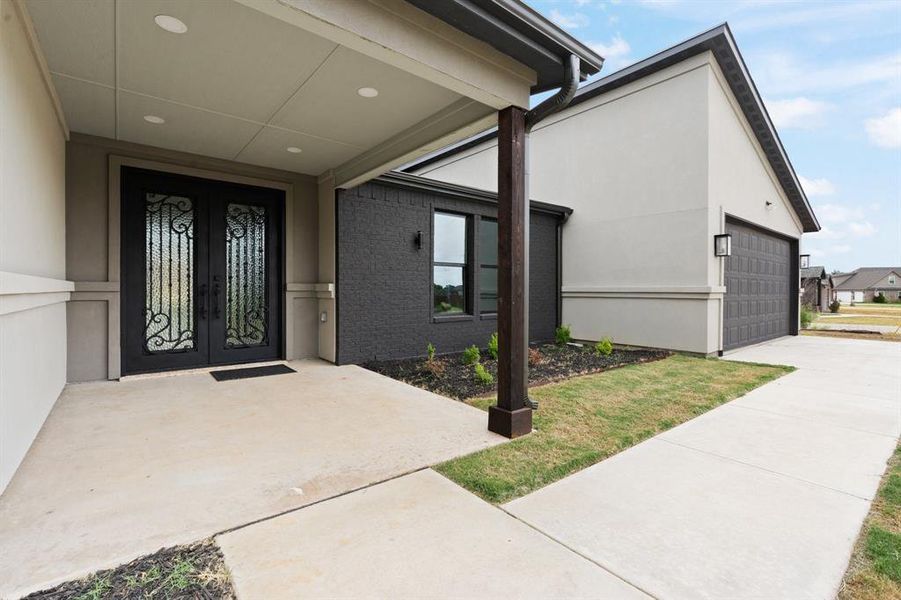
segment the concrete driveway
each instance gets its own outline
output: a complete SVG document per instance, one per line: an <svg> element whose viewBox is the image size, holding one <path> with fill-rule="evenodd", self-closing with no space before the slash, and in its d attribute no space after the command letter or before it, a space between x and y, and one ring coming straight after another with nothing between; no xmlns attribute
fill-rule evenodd
<svg viewBox="0 0 901 600"><path fill-rule="evenodd" d="M484 412L354 366L338 367L317 361L289 362L297 373L219 383L205 373L67 386L6 492L0 497L0 598L11 598L101 569L115 566L163 547L192 542L235 527L348 492L504 441L502 437L488 432Z"/></svg>
<svg viewBox="0 0 901 600"><path fill-rule="evenodd" d="M727 360L790 364L799 370L575 475L507 504L505 510L657 598L834 598L858 532L901 430L901 343L794 336L729 354Z"/></svg>

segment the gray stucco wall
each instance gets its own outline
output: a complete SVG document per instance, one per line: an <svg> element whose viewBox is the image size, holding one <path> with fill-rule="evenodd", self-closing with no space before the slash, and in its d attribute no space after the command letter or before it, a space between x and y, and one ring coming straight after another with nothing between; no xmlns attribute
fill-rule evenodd
<svg viewBox="0 0 901 600"><path fill-rule="evenodd" d="M497 326L496 317L475 315L461 320L434 322L431 309L431 235L433 210L442 210L496 218L496 207L488 203L454 198L371 182L355 188L338 192L337 219L338 276L337 280L338 324L338 364L344 364L424 355L429 342L434 344L439 354L459 351L472 344L484 348ZM557 322L557 216L533 211L530 220L530 339L537 341L552 340ZM423 231L422 249L417 249L414 240L417 231Z"/></svg>

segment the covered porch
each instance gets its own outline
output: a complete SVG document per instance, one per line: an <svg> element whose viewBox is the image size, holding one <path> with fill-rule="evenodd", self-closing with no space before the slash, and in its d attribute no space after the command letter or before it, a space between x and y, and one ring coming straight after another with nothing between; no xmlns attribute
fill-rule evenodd
<svg viewBox="0 0 901 600"><path fill-rule="evenodd" d="M217 383L208 373L150 376L122 381L68 385L0 502L0 597L12 598L136 558L164 547L193 542L262 519L372 485L504 441L486 430L482 411L354 366L337 367L320 360L288 362L297 373Z"/></svg>
<svg viewBox="0 0 901 600"><path fill-rule="evenodd" d="M349 188L497 123L506 134L505 176L498 204L501 356L501 412L492 415L491 429L511 437L531 430L531 413L525 406L525 314L528 230L525 188L525 121L530 96L598 72L601 58L516 0L474 0L449 4L412 1L253 0L120 2L115 0L1 0L0 109L5 131L0 142L0 576L3 597L30 589L380 481L498 441L477 411L355 368L334 366L337 345L336 190ZM218 384L208 374L158 374L260 361L289 361L297 374ZM254 218L231 228L237 213ZM579 57L581 70L566 70Z"/></svg>

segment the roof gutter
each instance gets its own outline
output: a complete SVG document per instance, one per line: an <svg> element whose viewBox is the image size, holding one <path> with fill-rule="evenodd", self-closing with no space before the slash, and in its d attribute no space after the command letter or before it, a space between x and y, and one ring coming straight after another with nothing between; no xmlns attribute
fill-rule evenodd
<svg viewBox="0 0 901 600"><path fill-rule="evenodd" d="M574 54L570 54L564 64L564 84L557 93L546 99L525 114L525 130L527 135L537 123L556 112L568 106L575 96L580 80L580 58Z"/></svg>

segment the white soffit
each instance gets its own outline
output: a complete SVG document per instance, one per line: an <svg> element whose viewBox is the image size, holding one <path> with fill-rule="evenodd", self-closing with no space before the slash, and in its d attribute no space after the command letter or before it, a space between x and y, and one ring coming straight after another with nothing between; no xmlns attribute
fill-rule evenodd
<svg viewBox="0 0 901 600"><path fill-rule="evenodd" d="M421 120L459 99L458 95L344 47L338 47L323 68L316 72L298 92L282 108L272 121L276 125L350 143L371 146L395 134L416 122L409 118L414 114ZM377 97L364 97L357 93L361 87L376 88Z"/></svg>
<svg viewBox="0 0 901 600"><path fill-rule="evenodd" d="M27 0L27 5L72 131L316 175L341 164L462 98L458 94L233 1L144 0L140 2L108 0ZM188 25L186 34L170 33L155 25L154 16L162 14L174 16ZM356 90L370 86L380 91L376 98L362 98ZM162 116L166 122L158 126L144 121L144 115ZM290 145L303 149L296 154L285 151Z"/></svg>

